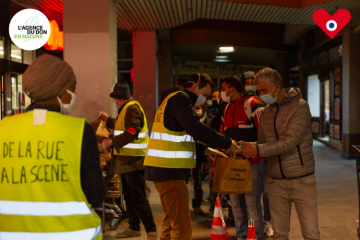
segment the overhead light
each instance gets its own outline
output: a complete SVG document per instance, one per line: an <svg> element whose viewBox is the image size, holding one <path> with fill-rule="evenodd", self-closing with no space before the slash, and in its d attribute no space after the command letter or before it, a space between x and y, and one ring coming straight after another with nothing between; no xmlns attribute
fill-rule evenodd
<svg viewBox="0 0 360 240"><path fill-rule="evenodd" d="M0 51L0 54L3 55L5 53L2 51Z"/></svg>
<svg viewBox="0 0 360 240"><path fill-rule="evenodd" d="M217 59L224 59L228 58L228 56L216 56Z"/></svg>
<svg viewBox="0 0 360 240"><path fill-rule="evenodd" d="M227 53L236 51L234 49L234 47L220 47L218 52L225 53L226 52Z"/></svg>
<svg viewBox="0 0 360 240"><path fill-rule="evenodd" d="M230 62L230 60L228 59L215 59L212 61L219 62Z"/></svg>

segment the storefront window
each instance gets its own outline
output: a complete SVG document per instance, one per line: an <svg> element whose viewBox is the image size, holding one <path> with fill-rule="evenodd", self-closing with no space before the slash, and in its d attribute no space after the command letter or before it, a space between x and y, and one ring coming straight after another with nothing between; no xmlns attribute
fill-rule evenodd
<svg viewBox="0 0 360 240"><path fill-rule="evenodd" d="M0 35L0 58L4 58L4 37L1 37Z"/></svg>
<svg viewBox="0 0 360 240"><path fill-rule="evenodd" d="M22 75L13 75L12 78L12 115L21 114L19 113L24 113L25 109L25 95L22 91ZM29 105L30 103L30 99L28 99Z"/></svg>
<svg viewBox="0 0 360 240"><path fill-rule="evenodd" d="M36 52L34 51L29 51L23 50L23 54L24 60L23 58L23 63L26 64L30 65L32 61L36 58Z"/></svg>
<svg viewBox="0 0 360 240"><path fill-rule="evenodd" d="M22 63L22 50L20 48L13 44L11 44L11 60L13 61Z"/></svg>
<svg viewBox="0 0 360 240"><path fill-rule="evenodd" d="M310 107L310 112L311 110L312 117L320 117L320 81L318 77L318 75L309 75L307 81L307 97L308 103Z"/></svg>

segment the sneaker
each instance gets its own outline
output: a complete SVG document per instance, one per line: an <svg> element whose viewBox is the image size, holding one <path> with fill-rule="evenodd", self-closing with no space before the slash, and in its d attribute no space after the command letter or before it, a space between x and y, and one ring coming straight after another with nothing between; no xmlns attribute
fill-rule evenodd
<svg viewBox="0 0 360 240"><path fill-rule="evenodd" d="M270 222L266 221L265 222L265 232L267 237L273 237L273 233L272 224Z"/></svg>
<svg viewBox="0 0 360 240"><path fill-rule="evenodd" d="M131 228L126 228L125 230L121 232L116 234L116 237L119 238L137 237L141 236L141 235L140 231L136 231L129 229Z"/></svg>
<svg viewBox="0 0 360 240"><path fill-rule="evenodd" d="M200 206L194 208L194 213L197 215L204 215L204 211L202 210Z"/></svg>
<svg viewBox="0 0 360 240"><path fill-rule="evenodd" d="M147 233L147 240L156 240L157 238L157 232L151 232Z"/></svg>

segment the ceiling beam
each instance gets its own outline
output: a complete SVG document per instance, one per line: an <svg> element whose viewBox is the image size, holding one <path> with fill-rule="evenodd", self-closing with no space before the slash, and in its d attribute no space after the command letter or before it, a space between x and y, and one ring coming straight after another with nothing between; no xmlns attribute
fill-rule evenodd
<svg viewBox="0 0 360 240"><path fill-rule="evenodd" d="M334 0L216 0L219 1L227 2L244 3L262 5L279 6L284 7L301 8L319 4L321 3L333 1Z"/></svg>

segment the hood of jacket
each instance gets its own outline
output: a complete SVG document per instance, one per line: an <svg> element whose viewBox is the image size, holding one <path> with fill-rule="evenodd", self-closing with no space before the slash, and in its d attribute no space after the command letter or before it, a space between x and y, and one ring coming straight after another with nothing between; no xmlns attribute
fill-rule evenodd
<svg viewBox="0 0 360 240"><path fill-rule="evenodd" d="M277 105L281 106L285 105L291 102L296 99L301 98L302 98L302 96L301 92L299 88L286 88L288 89L283 89L283 90L285 93L286 94L284 99ZM277 103L273 103L275 104L270 105L270 108L275 107Z"/></svg>

